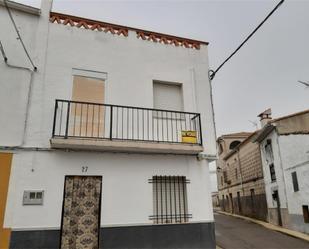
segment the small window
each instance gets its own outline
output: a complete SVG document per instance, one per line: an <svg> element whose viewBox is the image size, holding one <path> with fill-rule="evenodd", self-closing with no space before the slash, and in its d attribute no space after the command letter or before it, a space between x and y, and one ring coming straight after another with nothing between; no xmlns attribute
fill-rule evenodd
<svg viewBox="0 0 309 249"><path fill-rule="evenodd" d="M182 111L184 110L183 103L182 84L163 82L157 81L153 81L153 88L154 108L157 109L164 109L171 110Z"/></svg>
<svg viewBox="0 0 309 249"><path fill-rule="evenodd" d="M44 191L24 191L23 198L23 205L43 205L43 199Z"/></svg>
<svg viewBox="0 0 309 249"><path fill-rule="evenodd" d="M221 176L221 185L223 185L223 176Z"/></svg>
<svg viewBox="0 0 309 249"><path fill-rule="evenodd" d="M188 213L187 198L187 186L186 186L189 181L183 176L154 176L150 181L153 185L153 206L154 214L149 218L156 224L181 223L189 222L187 220L193 216Z"/></svg>
<svg viewBox="0 0 309 249"><path fill-rule="evenodd" d="M236 167L235 169L235 176L237 180L238 178L238 171Z"/></svg>
<svg viewBox="0 0 309 249"><path fill-rule="evenodd" d="M302 207L303 211L304 223L309 223L309 212L308 205L303 205Z"/></svg>
<svg viewBox="0 0 309 249"><path fill-rule="evenodd" d="M292 172L291 175L292 175L292 179L294 192L298 192L299 191L299 187L298 183L297 174L296 172Z"/></svg>
<svg viewBox="0 0 309 249"><path fill-rule="evenodd" d="M267 163L270 164L274 162L273 151L272 147L272 143L270 139L268 139L265 146L265 155Z"/></svg>
<svg viewBox="0 0 309 249"><path fill-rule="evenodd" d="M223 173L224 181L226 184L228 180L227 177L227 172L225 170Z"/></svg>
<svg viewBox="0 0 309 249"><path fill-rule="evenodd" d="M270 172L271 181L274 182L276 181L276 175L275 171L274 164L270 164L269 166Z"/></svg>
<svg viewBox="0 0 309 249"><path fill-rule="evenodd" d="M234 141L230 144L229 149L232 150L238 146L241 142L237 140L235 141Z"/></svg>

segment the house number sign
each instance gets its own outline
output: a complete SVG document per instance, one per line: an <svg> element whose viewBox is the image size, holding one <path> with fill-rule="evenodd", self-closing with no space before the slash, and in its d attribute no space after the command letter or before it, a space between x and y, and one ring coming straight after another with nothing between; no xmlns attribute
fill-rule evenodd
<svg viewBox="0 0 309 249"><path fill-rule="evenodd" d="M88 170L88 166L82 166L82 173L86 173Z"/></svg>

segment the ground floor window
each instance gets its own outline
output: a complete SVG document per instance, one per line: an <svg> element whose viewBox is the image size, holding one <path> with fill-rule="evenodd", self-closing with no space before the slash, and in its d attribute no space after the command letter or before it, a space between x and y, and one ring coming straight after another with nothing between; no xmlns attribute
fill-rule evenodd
<svg viewBox="0 0 309 249"><path fill-rule="evenodd" d="M187 195L187 183L189 183L185 176L153 176L149 182L153 184L153 215L149 217L156 224L179 223L188 222L188 219L192 217L192 215L188 214Z"/></svg>

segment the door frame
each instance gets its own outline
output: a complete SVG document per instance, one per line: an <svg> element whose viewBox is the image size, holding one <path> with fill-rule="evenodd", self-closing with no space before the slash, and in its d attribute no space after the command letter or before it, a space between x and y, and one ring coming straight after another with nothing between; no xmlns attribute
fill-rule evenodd
<svg viewBox="0 0 309 249"><path fill-rule="evenodd" d="M59 244L59 248L61 248L62 238L63 217L64 211L65 195L66 183L66 179L69 177L100 177L101 179L101 184L100 186L101 188L99 200L99 210L98 221L99 219L98 226L98 248L100 248L100 238L101 222L101 218L102 200L102 192L103 176L101 175L64 175L63 195L62 203L61 220L60 228L60 232L59 237L60 235Z"/></svg>

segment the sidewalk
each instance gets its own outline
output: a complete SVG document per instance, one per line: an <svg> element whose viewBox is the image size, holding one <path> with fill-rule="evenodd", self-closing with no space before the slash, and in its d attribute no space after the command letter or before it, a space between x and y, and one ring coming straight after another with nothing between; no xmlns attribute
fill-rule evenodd
<svg viewBox="0 0 309 249"><path fill-rule="evenodd" d="M263 226L268 229L280 232L290 236L304 240L308 242L309 242L309 235L299 232L288 229L278 226L263 221L248 217L234 214L228 213L223 211L215 210L217 213L226 215L231 216L249 221Z"/></svg>

